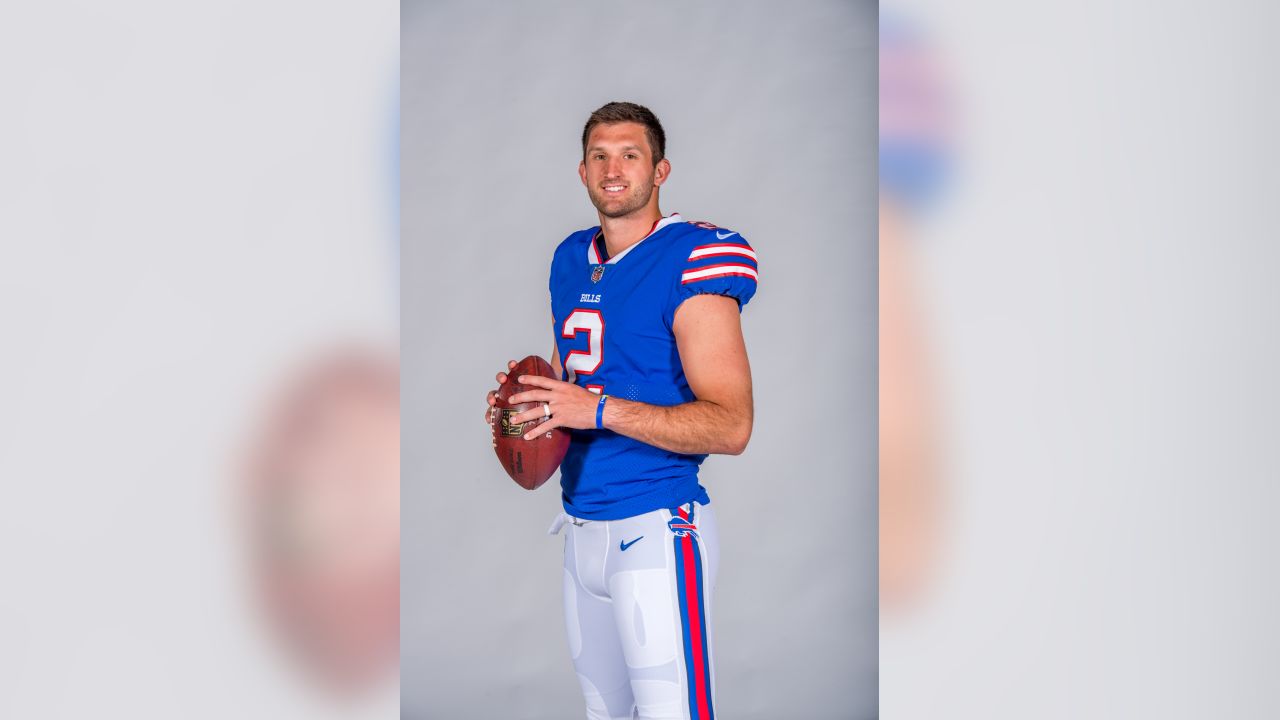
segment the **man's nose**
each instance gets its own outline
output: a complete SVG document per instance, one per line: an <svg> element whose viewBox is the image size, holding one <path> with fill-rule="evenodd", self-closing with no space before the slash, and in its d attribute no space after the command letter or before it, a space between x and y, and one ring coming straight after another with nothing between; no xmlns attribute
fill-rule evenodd
<svg viewBox="0 0 1280 720"><path fill-rule="evenodd" d="M619 177L621 174L622 165L619 159L615 157L612 157L606 160L605 169L606 177Z"/></svg>

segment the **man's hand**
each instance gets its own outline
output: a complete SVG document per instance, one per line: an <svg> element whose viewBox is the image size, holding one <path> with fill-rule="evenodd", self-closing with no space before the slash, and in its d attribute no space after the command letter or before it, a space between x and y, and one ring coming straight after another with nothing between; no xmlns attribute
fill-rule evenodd
<svg viewBox="0 0 1280 720"><path fill-rule="evenodd" d="M534 409L520 413L512 417L512 423L521 423L540 419L550 414L547 421L538 425L525 435L525 439L531 439L553 428L560 427L576 429L594 429L596 408L601 397L575 384L532 375L525 375L518 378L519 383L536 388L511 396L508 401L513 405L528 402L536 402L546 404Z"/></svg>
<svg viewBox="0 0 1280 720"><path fill-rule="evenodd" d="M485 423L491 425L493 421L493 409L496 403L496 398L497 390L490 390L486 396L486 400L487 406L485 412ZM499 386L505 383L509 376L503 372L499 372L495 378ZM509 360L507 364L508 370L513 369L517 363L513 360Z"/></svg>

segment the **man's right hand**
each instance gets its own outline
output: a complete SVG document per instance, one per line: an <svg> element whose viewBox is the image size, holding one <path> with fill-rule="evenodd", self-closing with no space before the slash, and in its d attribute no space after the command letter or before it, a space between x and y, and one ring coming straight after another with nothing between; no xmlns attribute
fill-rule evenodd
<svg viewBox="0 0 1280 720"><path fill-rule="evenodd" d="M486 424L492 424L492 410L496 403L496 398L497 390L490 390L486 396L486 400L487 406L485 412L485 420ZM499 386L507 382L508 376L506 372L498 372L495 378ZM509 360L507 364L508 370L513 369L517 363L513 360Z"/></svg>

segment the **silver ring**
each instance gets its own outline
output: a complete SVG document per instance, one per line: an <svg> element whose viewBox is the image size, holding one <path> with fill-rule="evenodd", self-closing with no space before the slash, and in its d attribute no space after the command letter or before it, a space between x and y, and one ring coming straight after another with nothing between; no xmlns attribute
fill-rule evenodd
<svg viewBox="0 0 1280 720"><path fill-rule="evenodd" d="M544 418L551 418L551 412L549 407L549 403L544 403Z"/></svg>

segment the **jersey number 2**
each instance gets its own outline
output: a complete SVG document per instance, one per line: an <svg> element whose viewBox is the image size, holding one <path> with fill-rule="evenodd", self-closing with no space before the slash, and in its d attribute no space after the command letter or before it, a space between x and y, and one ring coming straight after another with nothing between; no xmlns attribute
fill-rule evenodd
<svg viewBox="0 0 1280 720"><path fill-rule="evenodd" d="M587 351L577 350L570 351L564 359L564 367L566 371L570 370L579 375L589 375L595 373L603 363L603 343L604 321L600 311L592 309L577 309L566 318L562 330L562 338L575 338L581 331L587 334ZM600 393L602 386L594 385L586 385L587 389Z"/></svg>

